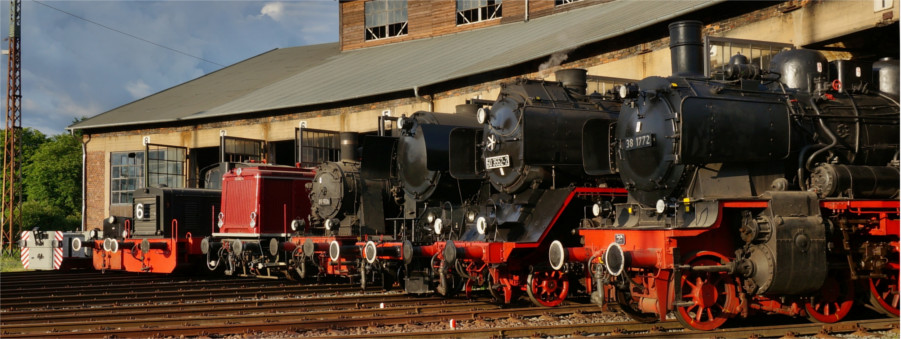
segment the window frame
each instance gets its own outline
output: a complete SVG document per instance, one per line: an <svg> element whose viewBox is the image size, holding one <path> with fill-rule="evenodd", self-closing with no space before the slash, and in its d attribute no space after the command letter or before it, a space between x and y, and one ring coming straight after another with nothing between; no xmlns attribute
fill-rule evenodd
<svg viewBox="0 0 901 339"><path fill-rule="evenodd" d="M455 18L457 26L465 25L499 19L502 18L502 10L503 0L462 0L463 1L471 3L485 1L485 6L470 7L460 10L461 0L457 0L455 2ZM474 16L476 18L470 18Z"/></svg>
<svg viewBox="0 0 901 339"><path fill-rule="evenodd" d="M133 193L135 189L144 186L144 161L146 161L143 150L138 150L134 151L128 151L110 152L110 186L109 191L110 195L109 199L110 205L131 205L133 202ZM117 160L125 160L127 163L116 163ZM122 176L123 170L125 170L126 175ZM127 173L135 173L134 177ZM128 164L128 159L134 159ZM125 186L121 185L124 181ZM134 154L133 157L128 155Z"/></svg>
<svg viewBox="0 0 901 339"><path fill-rule="evenodd" d="M364 41L373 41L387 39L407 35L409 18L408 8L406 0L373 0L367 1L364 5ZM370 17L375 18L383 15L385 24L367 22ZM403 21L390 22L392 14L403 17ZM395 4L402 1L403 5L396 8L391 8L393 3ZM366 13L372 11L377 13ZM382 6L381 8L375 8Z"/></svg>

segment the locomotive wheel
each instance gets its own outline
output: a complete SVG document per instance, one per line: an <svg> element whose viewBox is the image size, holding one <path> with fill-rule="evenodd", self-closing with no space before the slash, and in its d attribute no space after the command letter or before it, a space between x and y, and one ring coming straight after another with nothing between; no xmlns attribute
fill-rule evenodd
<svg viewBox="0 0 901 339"><path fill-rule="evenodd" d="M297 267L294 268L294 272L297 273L297 277L301 279L306 279L307 277L307 258L301 257L300 256L300 260L297 261Z"/></svg>
<svg viewBox="0 0 901 339"><path fill-rule="evenodd" d="M360 285L362 290L366 290L367 286L367 275L366 264L361 262L358 266L359 268L360 281Z"/></svg>
<svg viewBox="0 0 901 339"><path fill-rule="evenodd" d="M502 305L509 304L518 297L512 287L501 282L498 276L500 272L493 268L490 272L488 282L488 290L490 294L494 299L495 303Z"/></svg>
<svg viewBox="0 0 901 339"><path fill-rule="evenodd" d="M805 309L808 319L813 322L832 323L842 320L850 311L854 303L854 288L850 281L843 276L839 281L833 276L829 276L824 283L819 292L812 300L805 303Z"/></svg>
<svg viewBox="0 0 901 339"><path fill-rule="evenodd" d="M464 284L464 288L465 296L468 299L473 299L473 287L475 283L474 279L467 279Z"/></svg>
<svg viewBox="0 0 901 339"><path fill-rule="evenodd" d="M677 320L685 327L704 331L713 330L721 326L729 318L732 311L740 302L737 293L737 285L735 279L724 273L718 272L701 272L687 271L680 277L682 296L677 296L676 300L684 300L694 304L683 307L677 307L674 312ZM697 257L693 260L689 261L691 266L706 265L721 265L719 258L711 257Z"/></svg>
<svg viewBox="0 0 901 339"><path fill-rule="evenodd" d="M440 295L446 298L451 297L461 290L463 282L457 275L449 271L444 260L442 260L438 268L439 281L439 285L436 289L436 292Z"/></svg>
<svg viewBox="0 0 901 339"><path fill-rule="evenodd" d="M395 273L388 268L386 268L380 271L381 285L384 290L390 290L393 288L395 281Z"/></svg>
<svg viewBox="0 0 901 339"><path fill-rule="evenodd" d="M644 323L653 323L658 321L659 317L655 314L642 312L637 306L636 300L627 291L616 289L616 301L622 311L633 320Z"/></svg>
<svg viewBox="0 0 901 339"><path fill-rule="evenodd" d="M526 291L531 301L537 306L550 307L556 306L563 302L567 297L569 289L569 281L562 271L538 271L530 273L527 279L527 286Z"/></svg>
<svg viewBox="0 0 901 339"><path fill-rule="evenodd" d="M881 313L895 317L899 316L899 271L893 271L889 273L887 278L876 279L872 278L869 281L869 285L870 303L875 309Z"/></svg>

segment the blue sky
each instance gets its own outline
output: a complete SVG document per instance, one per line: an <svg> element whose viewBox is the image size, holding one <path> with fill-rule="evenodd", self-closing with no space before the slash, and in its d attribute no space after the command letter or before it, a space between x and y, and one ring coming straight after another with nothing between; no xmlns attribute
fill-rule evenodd
<svg viewBox="0 0 901 339"><path fill-rule="evenodd" d="M37 129L48 135L63 133L74 118L82 116L90 117L219 69L219 64L226 66L276 48L338 41L338 2L334 0L275 1L38 1L22 0L22 90L23 126ZM41 3L175 50L214 62L207 62L118 33L45 6ZM9 15L8 0L0 2L2 9L2 37L8 37ZM7 60L5 54L2 59L3 112L5 107ZM2 49L8 49L8 42L2 41Z"/></svg>

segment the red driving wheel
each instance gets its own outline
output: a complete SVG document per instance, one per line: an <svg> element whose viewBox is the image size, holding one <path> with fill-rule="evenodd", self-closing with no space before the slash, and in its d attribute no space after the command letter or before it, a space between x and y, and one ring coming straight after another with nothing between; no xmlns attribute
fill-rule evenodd
<svg viewBox="0 0 901 339"><path fill-rule="evenodd" d="M737 293L738 289L736 279L723 272L698 272L687 270L680 278L682 295L675 299L690 302L690 306L678 306L674 312L677 320L684 326L693 329L707 331L719 328L729 318L734 314L735 307L741 303ZM714 266L721 265L725 258L715 253L708 252L698 254L688 260L688 264L692 266Z"/></svg>
<svg viewBox="0 0 901 339"><path fill-rule="evenodd" d="M551 307L557 306L565 300L568 294L569 288L569 282L563 271L537 271L529 274L527 281L527 287L526 291L531 301L538 306Z"/></svg>
<svg viewBox="0 0 901 339"><path fill-rule="evenodd" d="M834 323L840 321L849 313L853 306L854 302L854 290L853 285L850 280L845 277L840 277L837 279L831 274L824 283L818 294L805 304L805 309L808 319L812 321L826 323Z"/></svg>
<svg viewBox="0 0 901 339"><path fill-rule="evenodd" d="M871 278L869 281L870 303L883 314L899 317L899 272L896 270L890 272L886 278Z"/></svg>

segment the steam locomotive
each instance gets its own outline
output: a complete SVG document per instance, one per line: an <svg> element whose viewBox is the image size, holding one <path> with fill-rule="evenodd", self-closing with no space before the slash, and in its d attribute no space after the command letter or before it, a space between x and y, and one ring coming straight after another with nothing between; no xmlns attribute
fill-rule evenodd
<svg viewBox="0 0 901 339"><path fill-rule="evenodd" d="M760 312L802 316L824 323L841 321L860 300L888 315L899 315L899 114L898 61L828 61L815 50L790 50L775 54L766 70L737 54L717 73L705 75L700 21L684 21L670 24L673 76L648 78L619 87L616 93L587 93L586 70L571 69L558 72L555 81L520 79L503 85L495 101L476 100L457 107L457 114L419 112L397 119L395 132L369 136L341 132L341 158L319 164L315 168L251 165L223 171L222 191L150 188L135 193L135 218L109 218L102 231L108 239L86 235L96 268L168 272L201 256L212 271L225 266L224 273L257 276L284 275L292 279L339 276L388 289L399 281L407 293L437 293L446 296L483 289L504 305L525 295L538 306L558 306L572 294L583 294L599 305L614 304L637 321L662 321L671 311L686 328L712 331L730 319ZM200 202L195 216L178 209Z"/></svg>
<svg viewBox="0 0 901 339"><path fill-rule="evenodd" d="M774 55L767 71L749 64L744 56L734 56L722 73L709 78L703 75L700 22L690 21L670 24L673 77L649 77L619 91L625 100L611 139L604 135L605 127L586 124L586 153L612 151L614 163L600 161L586 164L587 171L617 171L628 193L628 201L593 208L593 216L584 219L578 231L583 243L575 247L558 240L549 247L549 263L555 270L583 278L598 304L614 301L633 318L644 321L663 320L670 311L686 327L707 331L720 327L729 318L764 312L803 316L819 322L837 322L846 316L855 302L857 283L867 286L872 307L898 316L899 150L898 85L884 78L898 75L898 62L879 64L876 82L870 81L870 65L846 61L828 62L818 51L792 50Z"/></svg>
<svg viewBox="0 0 901 339"><path fill-rule="evenodd" d="M625 194L615 176L587 176L582 165L582 126L591 119L615 121L619 107L618 100L598 94L586 95L586 70L566 70L557 73L557 82L523 79L503 86L497 99L488 107L480 107L475 118L482 129L454 129L450 134L450 174L457 179L483 180L492 186L488 194L477 202L479 206L464 216L468 226L459 238L420 245L405 243L404 255L408 266L425 260L438 275L438 292L463 288L468 294L478 287L485 287L500 303L510 303L524 291L536 304L549 306L562 302L568 288L568 281L560 281L559 286L549 287L545 282L556 283L553 270L532 264L544 262L550 240L562 237L573 237L571 231L578 223L586 208L597 202L621 199Z"/></svg>

